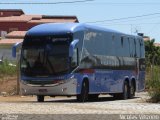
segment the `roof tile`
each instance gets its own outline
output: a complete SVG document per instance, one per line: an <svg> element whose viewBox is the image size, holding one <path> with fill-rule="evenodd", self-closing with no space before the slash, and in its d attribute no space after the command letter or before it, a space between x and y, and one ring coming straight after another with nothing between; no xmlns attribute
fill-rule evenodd
<svg viewBox="0 0 160 120"><path fill-rule="evenodd" d="M14 44L20 42L24 41L22 40L24 39L3 39L1 40L0 41L0 45L9 45Z"/></svg>
<svg viewBox="0 0 160 120"><path fill-rule="evenodd" d="M13 31L9 33L6 35L6 38L22 38L23 39L27 31Z"/></svg>
<svg viewBox="0 0 160 120"><path fill-rule="evenodd" d="M52 23L63 22L61 23L68 22L76 22L78 20L74 19L42 19L40 20L32 20L28 22L31 23Z"/></svg>
<svg viewBox="0 0 160 120"><path fill-rule="evenodd" d="M23 15L19 16L15 16L5 17L0 17L0 22L27 22L33 19L34 18L40 18L41 20L42 16L40 15Z"/></svg>

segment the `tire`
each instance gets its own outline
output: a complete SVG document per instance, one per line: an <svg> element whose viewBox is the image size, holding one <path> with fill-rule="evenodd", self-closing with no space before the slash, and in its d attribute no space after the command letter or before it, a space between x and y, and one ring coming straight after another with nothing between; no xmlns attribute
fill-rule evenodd
<svg viewBox="0 0 160 120"><path fill-rule="evenodd" d="M40 102L44 102L44 96L42 95L37 95L37 101Z"/></svg>
<svg viewBox="0 0 160 120"><path fill-rule="evenodd" d="M132 99L135 95L135 89L134 82L131 82L131 85L129 89L129 98Z"/></svg>
<svg viewBox="0 0 160 120"><path fill-rule="evenodd" d="M129 97L129 85L127 81L125 81L124 84L123 89L123 93L121 93L120 98L124 100L128 99Z"/></svg>
<svg viewBox="0 0 160 120"><path fill-rule="evenodd" d="M98 98L99 94L90 94L88 97L89 101L94 101L98 100Z"/></svg>
<svg viewBox="0 0 160 120"><path fill-rule="evenodd" d="M121 93L114 93L113 95L114 99L121 100L125 100L129 98L129 85L127 81L125 81L123 87L123 92Z"/></svg>
<svg viewBox="0 0 160 120"><path fill-rule="evenodd" d="M82 94L77 95L77 101L81 102L85 102L88 101L89 94L88 96L89 89L88 84L85 80L82 84L81 93Z"/></svg>

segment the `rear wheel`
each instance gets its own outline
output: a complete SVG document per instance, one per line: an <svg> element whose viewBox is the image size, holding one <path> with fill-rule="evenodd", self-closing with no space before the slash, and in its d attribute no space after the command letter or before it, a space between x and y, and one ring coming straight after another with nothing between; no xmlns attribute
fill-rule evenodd
<svg viewBox="0 0 160 120"><path fill-rule="evenodd" d="M121 99L126 100L124 99L128 99L129 95L129 85L127 81L125 81L124 84L123 89L123 93L120 95Z"/></svg>
<svg viewBox="0 0 160 120"><path fill-rule="evenodd" d="M123 87L123 92L121 93L114 93L113 96L115 99L120 99L124 100L129 98L129 85L127 81L125 81Z"/></svg>
<svg viewBox="0 0 160 120"><path fill-rule="evenodd" d="M132 80L131 85L129 91L129 97L130 99L134 97L135 95L135 85L133 81Z"/></svg>
<svg viewBox="0 0 160 120"><path fill-rule="evenodd" d="M85 81L82 83L81 94L77 95L77 101L82 102L84 102L88 100L88 94L89 90L88 83Z"/></svg>
<svg viewBox="0 0 160 120"><path fill-rule="evenodd" d="M37 101L40 102L44 102L44 96L42 95L37 95Z"/></svg>

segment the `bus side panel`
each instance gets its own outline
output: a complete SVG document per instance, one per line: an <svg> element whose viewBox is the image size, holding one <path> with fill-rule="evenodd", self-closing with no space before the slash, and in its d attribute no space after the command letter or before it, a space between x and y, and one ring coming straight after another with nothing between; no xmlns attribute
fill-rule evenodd
<svg viewBox="0 0 160 120"><path fill-rule="evenodd" d="M144 87L144 73L141 73L136 71L137 65L136 67L137 62L136 59L142 57L143 57L142 53L139 53L140 49L140 42L137 41L140 39L137 39L133 36L128 36L124 34L113 32L108 32L99 30L91 29L87 29L85 32L84 42L82 50L82 58L80 62L80 68L87 69L94 69L98 70L98 74L96 70L95 79L96 79L100 80L98 81L91 81L90 93L91 92L99 92L99 90L100 90L101 93L105 92L106 93L113 92L117 93L122 92L124 80L127 79L130 81L134 78L138 81L135 82L138 83L138 90L142 90ZM96 89L98 85L101 88L99 89ZM112 71L112 73L107 73L108 71ZM139 78L141 79L136 79Z"/></svg>
<svg viewBox="0 0 160 120"><path fill-rule="evenodd" d="M89 73L85 72L87 73L77 73L77 77L78 75L77 80L77 94L80 94L81 92L82 86L82 82L87 79L89 83L89 87L88 85L89 89L89 94L98 93L102 92L101 91L101 89L100 82L101 84L100 77L101 76L99 76L94 73ZM89 71L87 68L85 71Z"/></svg>
<svg viewBox="0 0 160 120"><path fill-rule="evenodd" d="M112 84L113 85L114 84L113 71L111 70L105 69L107 70L97 70L97 73L98 71L100 75L101 73L101 92L104 92L102 93L106 92L110 92L110 88Z"/></svg>
<svg viewBox="0 0 160 120"><path fill-rule="evenodd" d="M97 70L97 72L101 77L100 76L101 80L100 78L101 85L100 83L101 87L101 93L118 93L122 92L122 88L124 75L123 77L121 72L123 71L118 71L110 69L103 70L101 69L102 70Z"/></svg>
<svg viewBox="0 0 160 120"><path fill-rule="evenodd" d="M130 76L131 72L126 70L114 70L114 74L113 75L115 80L114 83L114 87L112 84L110 91L114 93L121 93L123 90L123 84L126 76Z"/></svg>

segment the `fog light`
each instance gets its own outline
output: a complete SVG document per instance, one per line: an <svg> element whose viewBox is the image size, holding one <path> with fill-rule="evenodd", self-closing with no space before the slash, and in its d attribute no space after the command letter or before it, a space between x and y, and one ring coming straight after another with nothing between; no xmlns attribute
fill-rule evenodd
<svg viewBox="0 0 160 120"><path fill-rule="evenodd" d="M68 89L66 88L62 88L62 92L66 91Z"/></svg>

